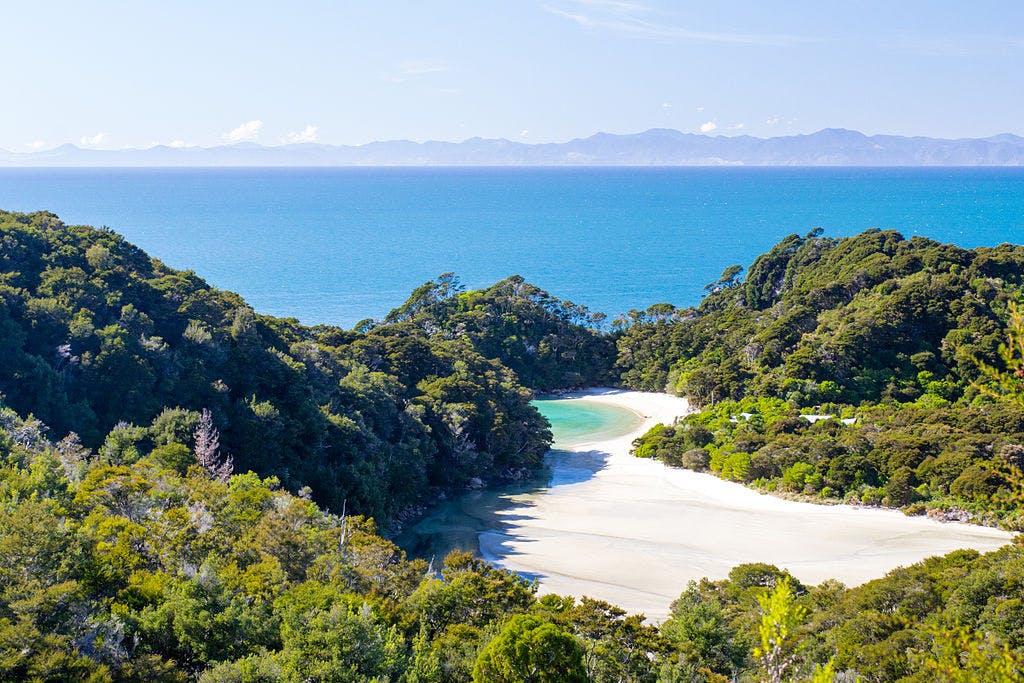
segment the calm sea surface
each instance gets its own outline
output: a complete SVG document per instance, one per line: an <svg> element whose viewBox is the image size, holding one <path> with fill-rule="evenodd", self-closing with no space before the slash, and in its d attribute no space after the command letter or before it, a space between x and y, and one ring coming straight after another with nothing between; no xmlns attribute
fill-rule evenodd
<svg viewBox="0 0 1024 683"><path fill-rule="evenodd" d="M871 227L890 228L968 247L1024 241L1024 169L699 169L0 169L0 208L23 211L51 210L70 223L110 226L171 266L192 269L216 286L240 292L259 311L315 323L350 325L365 317L379 318L401 303L413 288L445 271L455 271L469 287L482 287L515 273L559 296L611 315L659 302L687 305L698 303L702 288L731 263L746 265L783 236L822 227L831 236L849 235Z"/></svg>

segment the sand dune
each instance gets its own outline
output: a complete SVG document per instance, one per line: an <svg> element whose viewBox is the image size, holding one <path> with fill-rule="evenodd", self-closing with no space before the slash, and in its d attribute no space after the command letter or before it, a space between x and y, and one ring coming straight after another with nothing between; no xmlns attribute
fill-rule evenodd
<svg viewBox="0 0 1024 683"><path fill-rule="evenodd" d="M661 394L625 391L597 390L571 395L574 400L600 402L628 408L644 417L642 426L631 434L610 440L575 446L552 461L554 485L541 491L513 497L502 514L504 528L480 534L480 551L490 560L538 579L541 592L597 597L660 621L688 581L703 577L724 578L737 563L762 561L786 568L803 582L816 583L831 577L853 585L884 575L889 569L964 547L990 551L1008 542L1012 535L995 529L908 517L897 511L801 503L774 498L709 475L669 467L628 455L632 440L658 422L666 423L689 410L685 399ZM592 471L589 477L559 476L559 470Z"/></svg>

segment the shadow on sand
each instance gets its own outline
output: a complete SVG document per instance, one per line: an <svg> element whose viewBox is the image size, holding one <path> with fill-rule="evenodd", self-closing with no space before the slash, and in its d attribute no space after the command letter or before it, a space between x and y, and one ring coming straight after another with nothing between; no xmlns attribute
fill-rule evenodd
<svg viewBox="0 0 1024 683"><path fill-rule="evenodd" d="M530 512L535 497L557 487L578 484L589 480L605 467L608 454L600 451L582 451L551 450L545 457L544 467L527 481L491 489L468 491L439 502L410 524L393 540L411 557L434 561L437 568L445 556L455 550L466 551L500 566L505 558L514 552L512 542L519 544L529 541L515 534L517 523L532 518ZM544 578L540 573L519 572L527 580L538 580Z"/></svg>

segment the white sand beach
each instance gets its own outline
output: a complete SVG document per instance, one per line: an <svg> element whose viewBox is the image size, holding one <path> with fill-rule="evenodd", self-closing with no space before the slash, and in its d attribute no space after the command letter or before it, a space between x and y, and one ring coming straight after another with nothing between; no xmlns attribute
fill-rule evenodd
<svg viewBox="0 0 1024 683"><path fill-rule="evenodd" d="M663 394L609 390L595 390L566 396L576 400L606 403L634 410L644 418L641 427L626 436L573 448L553 463L553 485L540 491L515 497L501 514L507 528L481 533L480 547L485 558L538 579L541 592L600 598L659 622L667 616L670 605L691 579L724 578L735 565L747 562L768 562L784 568L806 583L817 583L832 577L852 586L883 575L895 567L965 547L989 552L1009 542L1011 535L1000 530L906 516L897 511L795 502L768 496L710 475L665 466L659 462L630 456L631 441L658 422L667 423L688 411L687 400ZM597 470L587 477L558 477L558 469L579 469Z"/></svg>

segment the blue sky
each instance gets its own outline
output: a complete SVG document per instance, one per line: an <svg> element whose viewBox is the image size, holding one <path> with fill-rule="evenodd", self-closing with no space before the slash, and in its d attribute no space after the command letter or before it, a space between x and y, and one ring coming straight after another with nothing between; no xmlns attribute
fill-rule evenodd
<svg viewBox="0 0 1024 683"><path fill-rule="evenodd" d="M1003 132L1024 133L1024 2L977 0L805 2L660 2L653 0L516 0L317 2L151 2L135 1L10 3L1 12L6 53L0 75L5 104L0 109L0 148L23 152L68 142L99 148L146 147L156 143L205 146L249 139L266 145L298 140L351 145L388 138L460 140L478 136L537 142L568 140L601 131L628 133L659 126L718 135L750 134L763 137L841 127L876 133L977 138Z"/></svg>

